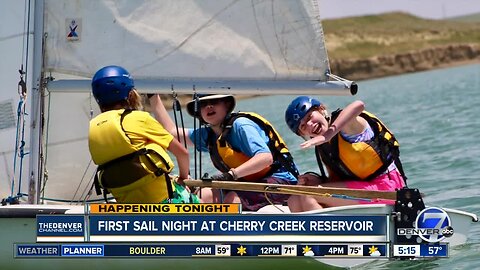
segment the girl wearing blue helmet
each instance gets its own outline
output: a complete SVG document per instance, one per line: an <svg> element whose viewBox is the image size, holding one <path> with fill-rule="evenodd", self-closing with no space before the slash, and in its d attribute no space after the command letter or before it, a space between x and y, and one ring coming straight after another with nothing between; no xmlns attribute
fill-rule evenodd
<svg viewBox="0 0 480 270"><path fill-rule="evenodd" d="M189 155L187 150L148 113L141 111L142 107L141 97L134 88L134 82L127 70L118 66L106 66L97 71L92 80L92 92L102 112L90 121L89 138L89 149L93 160L98 166L95 182L96 190L99 195L103 192L106 199L106 193L112 193L118 203L187 203L198 202L198 198L190 193L181 184L181 179L188 178L189 164ZM167 151L175 155L179 168L179 184L168 177L174 165Z"/></svg>
<svg viewBox="0 0 480 270"><path fill-rule="evenodd" d="M296 134L307 140L300 145L301 149L315 147L317 160L322 176L310 172L299 177L299 183L310 185L317 185L357 189L393 191L404 186L403 170L399 158L399 145L393 134L388 129L376 116L364 110L365 106L362 101L354 101L343 109L339 109L328 115L325 105L318 100L307 96L299 96L292 101L285 112L285 120L290 129ZM304 211L319 208L318 203L310 198L301 205ZM336 200L325 200L322 204L328 206L338 205L343 202ZM323 164L327 168L328 176L323 170Z"/></svg>

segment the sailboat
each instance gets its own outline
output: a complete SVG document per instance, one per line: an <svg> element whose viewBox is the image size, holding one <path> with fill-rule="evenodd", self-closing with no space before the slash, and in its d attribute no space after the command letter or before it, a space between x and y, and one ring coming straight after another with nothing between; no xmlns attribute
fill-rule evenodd
<svg viewBox="0 0 480 270"><path fill-rule="evenodd" d="M35 215L49 213L74 214L83 213L85 202L98 202L102 199L94 195L91 188L95 169L88 152L87 137L89 120L99 112L90 91L90 79L98 68L112 64L123 66L131 72L135 79L137 89L144 93L171 93L173 88L176 94L209 93L230 93L250 95L305 94L316 95L351 95L359 91L356 83L331 74L320 21L318 1L308 0L245 1L241 0L221 1L132 0L128 1L100 0L73 1L36 0L32 2L33 31L32 70L29 79L29 125L26 148L29 154L20 161L25 164L19 171L8 169L15 174L0 183L8 188L0 189L6 205L0 207L0 226L7 229L2 230L1 260L4 265L14 265L12 249L14 243L34 241L36 224ZM471 222L479 219L473 214L447 208L456 232L450 240L451 245L466 243ZM390 205L378 204L335 207L308 214L390 214L395 211ZM81 261L82 266L99 263L119 268L135 265L118 259ZM80 260L45 259L34 263L36 269L47 268L51 260L70 268ZM316 258L320 262L341 266L349 266L364 263L365 259L342 260ZM172 261L152 259L142 265L173 266ZM274 213L276 208L267 208L260 213ZM242 260L238 265L246 266Z"/></svg>

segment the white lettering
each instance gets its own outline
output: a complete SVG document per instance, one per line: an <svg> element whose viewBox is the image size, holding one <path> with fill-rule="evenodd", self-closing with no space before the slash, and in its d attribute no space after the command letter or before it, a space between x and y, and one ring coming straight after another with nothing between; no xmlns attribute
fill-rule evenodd
<svg viewBox="0 0 480 270"><path fill-rule="evenodd" d="M305 221L292 220L289 220L285 221L272 221L269 225L270 230L275 231L305 231Z"/></svg>
<svg viewBox="0 0 480 270"><path fill-rule="evenodd" d="M369 231L373 231L373 221L343 221L334 220L330 221L310 221L310 230L313 231Z"/></svg>
<svg viewBox="0 0 480 270"><path fill-rule="evenodd" d="M262 231L265 224L265 221L259 221L251 220L253 221L243 220L240 220L236 221L221 221L220 224L220 229L223 231Z"/></svg>

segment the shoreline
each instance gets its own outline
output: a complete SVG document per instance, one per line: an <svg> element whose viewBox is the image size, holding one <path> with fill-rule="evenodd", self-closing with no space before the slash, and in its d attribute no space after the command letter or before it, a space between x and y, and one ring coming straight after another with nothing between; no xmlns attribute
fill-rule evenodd
<svg viewBox="0 0 480 270"><path fill-rule="evenodd" d="M365 59L343 59L330 61L330 66L333 73L344 78L357 81L416 72L456 66L480 63L480 46L469 44L459 44L440 47L436 47L407 53L382 56L377 56Z"/></svg>
<svg viewBox="0 0 480 270"><path fill-rule="evenodd" d="M431 70L480 63L480 46L468 44L462 44L458 45L432 48L424 50L411 52L404 54L399 54L383 56L377 56L365 59L349 59L331 60L330 65L331 69L334 74L349 80L358 81L373 79L391 76ZM161 95L163 101L167 110L171 110L173 106L173 99L171 95ZM182 108L185 104L192 99L191 95L178 95ZM237 97L243 99L253 97L256 95L245 95ZM149 102L147 101L144 108L149 111Z"/></svg>

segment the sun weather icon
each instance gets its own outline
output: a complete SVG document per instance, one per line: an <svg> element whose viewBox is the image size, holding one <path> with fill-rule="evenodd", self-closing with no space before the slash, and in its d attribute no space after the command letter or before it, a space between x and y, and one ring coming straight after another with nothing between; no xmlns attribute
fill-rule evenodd
<svg viewBox="0 0 480 270"><path fill-rule="evenodd" d="M308 246L306 246L302 248L302 252L304 255L305 256L315 256L314 251L313 253L312 248L307 245Z"/></svg>
<svg viewBox="0 0 480 270"><path fill-rule="evenodd" d="M369 247L369 252L370 256L375 257L381 256L381 254L377 247L372 245L373 246Z"/></svg>
<svg viewBox="0 0 480 270"><path fill-rule="evenodd" d="M246 247L242 247L244 246L242 244L241 246L237 248L237 254L240 254L242 256L247 253L246 251Z"/></svg>

